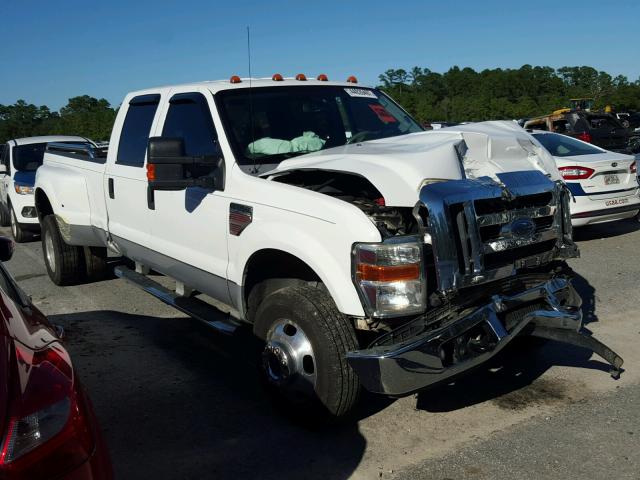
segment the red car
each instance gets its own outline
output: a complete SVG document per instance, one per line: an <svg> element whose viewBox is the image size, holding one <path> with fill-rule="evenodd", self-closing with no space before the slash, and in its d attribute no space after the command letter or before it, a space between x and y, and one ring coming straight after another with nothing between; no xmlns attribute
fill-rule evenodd
<svg viewBox="0 0 640 480"><path fill-rule="evenodd" d="M110 461L90 402L78 380L68 353L62 344L58 335L41 312L33 306L2 265L0 265L0 479L15 480L30 479L100 480L113 478ZM13 254L14 242L5 237L0 237L0 261L8 261Z"/></svg>

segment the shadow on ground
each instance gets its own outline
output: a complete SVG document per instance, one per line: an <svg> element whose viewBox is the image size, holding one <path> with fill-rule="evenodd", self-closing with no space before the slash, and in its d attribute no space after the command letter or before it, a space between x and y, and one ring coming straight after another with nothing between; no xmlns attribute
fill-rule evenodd
<svg viewBox="0 0 640 480"><path fill-rule="evenodd" d="M355 471L363 457L367 442L358 429L358 421L385 409L393 401L380 396L366 394L352 418L340 425L313 429L305 428L290 421L272 406L256 379L255 357L249 345L253 344L250 332L242 331L234 337L226 337L189 318L161 318L110 311L95 311L51 316L51 322L65 327L68 346L82 380L88 389L110 448L117 478L183 478L262 478L346 479ZM608 365L592 357L591 351L554 342L525 341L514 343L488 365L450 384L422 392L417 396L417 409L433 412L452 411L489 400L506 409L518 409L535 404L570 400L571 388L559 381L538 378L550 368L559 365L608 371ZM588 322L597 321L594 299L595 290L586 279L578 276L575 282L583 298L584 315Z"/></svg>
<svg viewBox="0 0 640 480"><path fill-rule="evenodd" d="M292 423L276 411L257 382L255 363L244 339L223 337L190 318L160 318L109 311L95 311L52 316L51 322L65 327L67 343L80 377L90 394L111 452L117 478L145 478L164 479L187 478L265 478L346 479L358 467L367 443L358 430L357 420L385 407L390 402L379 397L362 403L363 407L354 418L342 425L325 428L308 429Z"/></svg>

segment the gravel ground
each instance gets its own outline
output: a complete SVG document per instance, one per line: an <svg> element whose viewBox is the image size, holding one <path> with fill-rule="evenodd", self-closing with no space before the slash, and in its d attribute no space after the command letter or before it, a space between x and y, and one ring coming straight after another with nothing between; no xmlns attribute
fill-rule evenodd
<svg viewBox="0 0 640 480"><path fill-rule="evenodd" d="M587 328L625 358L626 371L618 382L610 378L605 364L584 350L551 342L539 348L513 347L488 367L452 384L396 401L367 394L352 419L339 427L309 430L291 423L276 412L256 382L245 331L233 338L223 337L119 279L68 288L55 287L46 276L39 241L20 245L8 268L37 305L55 323L63 326L78 373L89 391L110 448L117 477L167 479L184 478L337 479L418 478L433 479L532 478L640 478L638 401L640 374L635 367L640 361L638 312L640 223L627 221L584 228L576 233L583 257L570 262L578 274L576 283L583 297Z"/></svg>

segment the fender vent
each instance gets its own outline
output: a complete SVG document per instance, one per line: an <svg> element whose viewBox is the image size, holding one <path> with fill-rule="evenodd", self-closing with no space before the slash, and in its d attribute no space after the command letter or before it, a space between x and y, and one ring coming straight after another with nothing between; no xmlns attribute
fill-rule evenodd
<svg viewBox="0 0 640 480"><path fill-rule="evenodd" d="M229 231L231 235L239 236L245 228L251 224L253 219L253 208L242 204L231 203L229 213Z"/></svg>

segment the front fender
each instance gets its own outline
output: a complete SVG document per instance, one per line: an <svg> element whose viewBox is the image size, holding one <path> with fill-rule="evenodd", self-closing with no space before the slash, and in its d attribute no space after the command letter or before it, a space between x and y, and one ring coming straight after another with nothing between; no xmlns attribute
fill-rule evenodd
<svg viewBox="0 0 640 480"><path fill-rule="evenodd" d="M362 304L351 278L351 251L353 243L357 241L370 242L380 241L380 235L373 225L364 215L356 216L347 225L334 223L305 215L263 206L255 210L254 221L237 237L229 236L229 256L228 279L243 287L245 270L249 260L253 254L265 249L275 249L291 254L308 265L318 276L327 288L340 311L348 316L365 316Z"/></svg>

